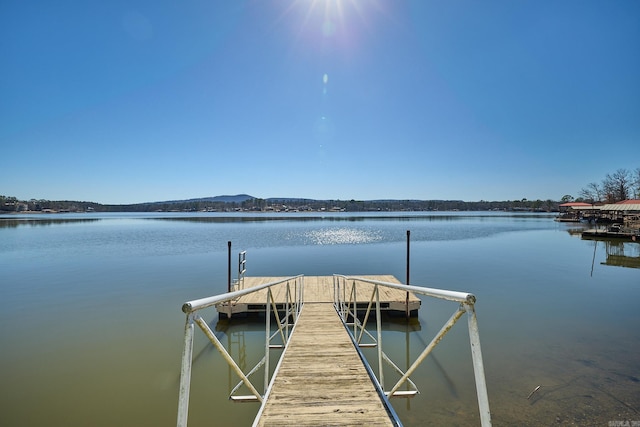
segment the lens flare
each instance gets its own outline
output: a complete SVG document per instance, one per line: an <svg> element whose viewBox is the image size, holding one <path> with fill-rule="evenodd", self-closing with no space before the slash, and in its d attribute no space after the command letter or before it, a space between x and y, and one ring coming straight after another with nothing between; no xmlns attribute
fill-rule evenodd
<svg viewBox="0 0 640 427"><path fill-rule="evenodd" d="M360 41L369 34L373 33L376 22L380 16L386 15L387 4L379 0L295 0L284 9L282 18L294 26L296 34L295 40L307 48L315 46L319 49L325 49L329 43L333 49L348 51L358 46Z"/></svg>

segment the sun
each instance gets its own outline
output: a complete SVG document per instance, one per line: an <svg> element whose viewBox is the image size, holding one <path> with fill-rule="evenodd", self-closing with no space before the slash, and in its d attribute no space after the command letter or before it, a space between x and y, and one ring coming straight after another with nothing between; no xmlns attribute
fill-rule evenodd
<svg viewBox="0 0 640 427"><path fill-rule="evenodd" d="M376 17L383 9L381 0L294 0L284 12L287 21L294 23L297 37L312 43L328 39L335 39L343 45L352 45L369 31L371 31Z"/></svg>

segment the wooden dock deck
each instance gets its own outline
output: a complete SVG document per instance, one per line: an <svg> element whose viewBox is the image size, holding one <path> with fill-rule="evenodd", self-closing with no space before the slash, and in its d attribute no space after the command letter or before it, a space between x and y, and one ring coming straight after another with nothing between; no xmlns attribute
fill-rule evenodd
<svg viewBox="0 0 640 427"><path fill-rule="evenodd" d="M222 304L216 307L221 317L231 317L238 314L259 313L265 313L266 289L242 297L230 304ZM326 303L333 302L333 276L304 276L304 303L312 303L319 302ZM406 313L407 301L406 292L392 288L380 287L380 303L382 312L394 312L402 314ZM374 286L367 283L360 283L358 287L357 306L360 311L366 309ZM245 289L284 279L283 277L245 277L243 285L237 285L234 290ZM282 307L286 300L286 287L284 283L273 287L272 291L276 306ZM410 315L416 316L421 304L421 300L411 292L408 299ZM402 284L392 275L368 275L359 277L374 280Z"/></svg>
<svg viewBox="0 0 640 427"><path fill-rule="evenodd" d="M390 426L394 425L391 416L367 372L341 320L331 303L312 303L306 302L304 306L288 345L282 357L270 390L258 416L257 426L273 426L294 425L299 426L332 425L353 425Z"/></svg>

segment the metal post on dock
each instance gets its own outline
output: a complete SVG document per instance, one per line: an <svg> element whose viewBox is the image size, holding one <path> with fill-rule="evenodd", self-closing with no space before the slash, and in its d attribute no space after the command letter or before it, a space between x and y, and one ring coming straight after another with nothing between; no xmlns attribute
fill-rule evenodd
<svg viewBox="0 0 640 427"><path fill-rule="evenodd" d="M231 250L232 242L230 241L228 241L228 292L231 292Z"/></svg>
<svg viewBox="0 0 640 427"><path fill-rule="evenodd" d="M407 230L407 245L406 268L406 286L410 285L410 230ZM409 293L407 290L406 295L406 318L408 319L410 318L409 301Z"/></svg>

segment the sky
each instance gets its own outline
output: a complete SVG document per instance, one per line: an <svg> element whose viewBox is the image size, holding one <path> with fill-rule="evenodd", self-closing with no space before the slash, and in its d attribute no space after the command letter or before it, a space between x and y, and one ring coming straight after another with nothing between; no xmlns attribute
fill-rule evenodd
<svg viewBox="0 0 640 427"><path fill-rule="evenodd" d="M636 0L496 0L492 1L368 0L188 0L182 1L0 0L0 194L21 199L77 200L121 204L239 194L262 198L281 197L336 199L558 200L567 194L577 197L581 189L620 169L640 168L640 2Z"/></svg>

